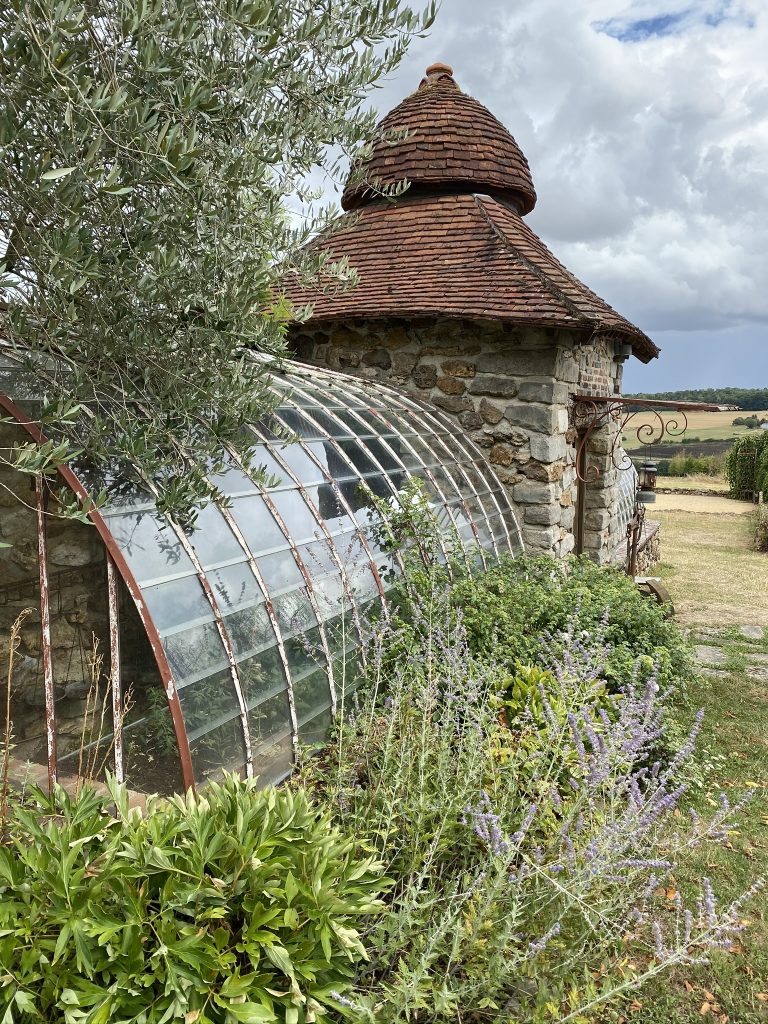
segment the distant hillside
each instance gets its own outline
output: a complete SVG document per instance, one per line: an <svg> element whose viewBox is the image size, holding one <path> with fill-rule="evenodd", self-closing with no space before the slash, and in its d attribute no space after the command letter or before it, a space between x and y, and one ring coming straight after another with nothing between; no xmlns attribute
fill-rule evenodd
<svg viewBox="0 0 768 1024"><path fill-rule="evenodd" d="M744 410L768 410L768 388L756 389L747 389L727 387L721 388L695 389L652 393L639 393L628 397L646 398L663 400L701 402L728 405L735 405Z"/></svg>

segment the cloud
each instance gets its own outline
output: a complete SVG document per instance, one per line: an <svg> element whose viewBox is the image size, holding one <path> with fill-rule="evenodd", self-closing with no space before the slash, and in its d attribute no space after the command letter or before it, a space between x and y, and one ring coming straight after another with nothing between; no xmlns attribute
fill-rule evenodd
<svg viewBox="0 0 768 1024"><path fill-rule="evenodd" d="M768 51L768 10L763 0L727 3L719 0L592 0L474 0L470 14L465 0L444 0L430 37L415 41L397 76L373 98L383 113L416 88L426 66L437 59L452 63L458 83L506 124L528 157L540 201L527 221L565 263L590 286L650 334L670 332L668 338L753 327L756 344L764 345L768 318L768 98L764 54Z"/></svg>
<svg viewBox="0 0 768 1024"><path fill-rule="evenodd" d="M695 4L688 3L680 9L676 9L673 0L661 4L652 0L636 0L626 12L616 17L592 23L595 29L622 42L641 42L656 37L683 34L694 26L701 25L714 29L727 20L741 22L748 27L755 26L752 17L732 0L696 0Z"/></svg>

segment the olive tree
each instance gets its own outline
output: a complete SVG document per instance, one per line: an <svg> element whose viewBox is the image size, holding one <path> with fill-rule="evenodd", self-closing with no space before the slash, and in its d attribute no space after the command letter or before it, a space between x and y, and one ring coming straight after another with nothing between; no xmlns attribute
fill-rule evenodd
<svg viewBox="0 0 768 1024"><path fill-rule="evenodd" d="M432 9L417 14L394 0L5 0L0 9L0 349L20 362L36 415L52 442L47 448L19 447L0 456L26 472L46 471L80 453L95 467L113 463L136 466L168 512L186 515L213 490L208 478L220 470L227 445L249 462L242 425L264 413L272 400L266 384L270 359L253 360L253 351L280 359L288 311L271 290L279 267L308 275L330 271L295 255L328 210L297 220L288 203L306 210L308 178L319 169L335 173L333 154L347 154L372 134L375 117L361 103L368 89L400 62L410 37L430 24Z"/></svg>

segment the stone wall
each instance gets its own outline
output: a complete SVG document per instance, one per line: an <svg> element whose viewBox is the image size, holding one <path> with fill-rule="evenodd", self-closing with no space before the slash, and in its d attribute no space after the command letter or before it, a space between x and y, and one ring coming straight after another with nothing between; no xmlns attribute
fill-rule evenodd
<svg viewBox="0 0 768 1024"><path fill-rule="evenodd" d="M42 666L39 602L37 529L32 477L9 470L0 463L0 541L9 546L0 548L0 700L5 708L9 634L16 617L29 610L22 623L11 694L11 713L14 735L14 755L17 759L46 762L45 702ZM104 549L94 529L84 524L50 517L47 522L51 603L51 631L59 756L79 745L91 677L89 660L94 634L100 639L102 652L106 652L104 638L108 636L105 584ZM28 440L20 429L0 423L0 449ZM51 500L51 511L55 513L55 500Z"/></svg>
<svg viewBox="0 0 768 1024"><path fill-rule="evenodd" d="M573 393L614 394L621 376L611 339L584 345L583 335L547 328L515 328L496 322L444 319L413 323L377 321L300 326L293 331L292 344L298 360L328 366L370 380L385 381L428 402L454 417L479 447L508 489L519 517L527 550L564 557L574 550L577 488L575 460L577 434L569 416ZM610 437L606 431L590 445L590 465L595 465L601 476L587 496L584 547L599 561L608 561L612 552L610 511L616 496L616 471L607 465Z"/></svg>
<svg viewBox="0 0 768 1024"><path fill-rule="evenodd" d="M590 482L586 489L583 540L583 550L602 563L611 561L614 548L623 539L624 527L616 515L620 470L616 467L622 460L615 447L621 442L617 437L619 425L612 421L591 434L587 447L586 469ZM608 336L601 336L561 357L568 362L572 359L578 364L568 370L570 376L576 373L578 394L589 396L609 397L620 392L623 366L621 345Z"/></svg>

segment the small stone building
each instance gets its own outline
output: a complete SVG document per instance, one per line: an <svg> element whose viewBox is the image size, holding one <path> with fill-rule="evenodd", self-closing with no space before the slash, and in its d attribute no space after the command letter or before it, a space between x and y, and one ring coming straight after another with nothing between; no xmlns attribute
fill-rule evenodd
<svg viewBox="0 0 768 1024"><path fill-rule="evenodd" d="M619 473L612 452L617 426L613 420L591 436L587 449L590 484L579 486L575 462L581 425L574 418L574 397L620 394L623 362L633 356L646 363L660 354L656 344L567 271L523 220L537 202L527 160L510 133L482 104L460 90L448 65L433 64L415 91L384 118L370 160L353 170L341 199L345 212L329 232L314 242L335 260L346 257L359 276L357 284L348 290L305 289L288 282L285 291L296 305L312 304L311 318L291 328L292 349L299 360L397 386L455 417L481 449L510 493L529 550L564 556L576 549L589 552L597 561L609 561L623 537L626 519L619 514ZM404 179L410 187L394 197Z"/></svg>

